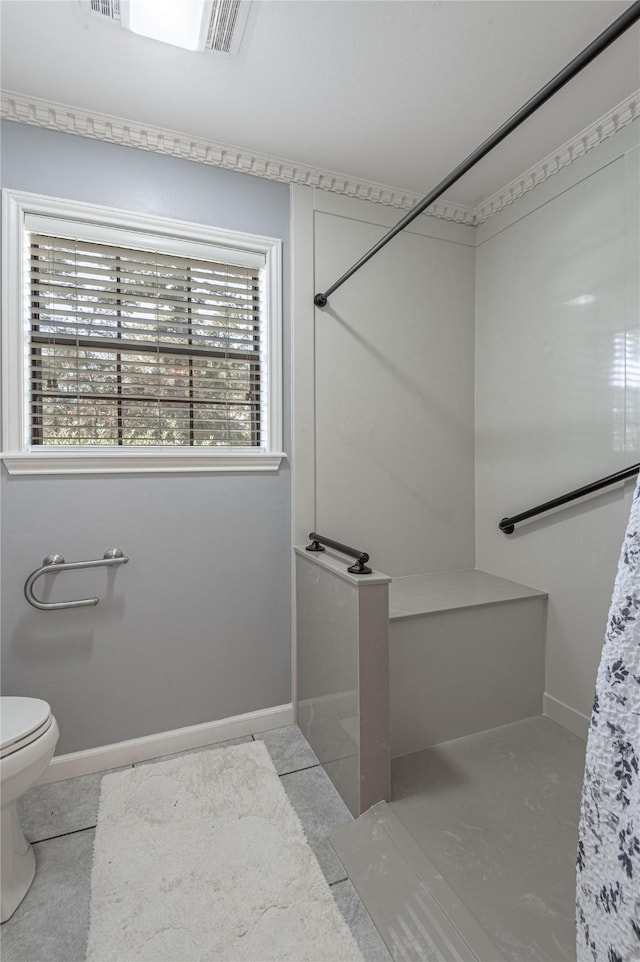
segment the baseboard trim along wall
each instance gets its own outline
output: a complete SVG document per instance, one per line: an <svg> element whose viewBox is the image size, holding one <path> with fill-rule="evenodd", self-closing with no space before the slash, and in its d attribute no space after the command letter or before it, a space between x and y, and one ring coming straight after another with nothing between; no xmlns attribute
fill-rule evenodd
<svg viewBox="0 0 640 962"><path fill-rule="evenodd" d="M589 718L585 715L581 713L545 692L543 696L543 714L555 722L561 725L579 737L586 739L588 734Z"/></svg>
<svg viewBox="0 0 640 962"><path fill-rule="evenodd" d="M82 775L92 774L174 753L215 744L229 739L278 728L292 724L294 717L292 703L214 721L147 736L55 757L38 783L44 784Z"/></svg>

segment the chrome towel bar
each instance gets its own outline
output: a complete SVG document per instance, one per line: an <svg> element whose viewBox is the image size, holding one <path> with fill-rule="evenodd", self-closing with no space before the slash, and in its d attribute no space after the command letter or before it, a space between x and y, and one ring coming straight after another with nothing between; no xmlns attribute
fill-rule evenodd
<svg viewBox="0 0 640 962"><path fill-rule="evenodd" d="M53 554L46 557L43 561L43 565L31 573L25 582L24 593L27 601L34 607L41 610L56 610L92 606L98 605L98 597L70 601L50 603L40 601L33 595L33 588L38 578L47 573L70 570L106 566L114 566L126 564L129 560L118 547L106 551L102 559L67 563L61 554Z"/></svg>

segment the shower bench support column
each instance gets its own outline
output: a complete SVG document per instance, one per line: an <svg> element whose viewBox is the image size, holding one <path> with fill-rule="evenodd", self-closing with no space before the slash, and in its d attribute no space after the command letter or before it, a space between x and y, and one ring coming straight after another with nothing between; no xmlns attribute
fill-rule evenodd
<svg viewBox="0 0 640 962"><path fill-rule="evenodd" d="M326 772L355 818L376 803L390 799L389 654L389 577L374 570L364 576L348 572L343 558L327 551L318 554L296 546L297 668L297 722Z"/></svg>

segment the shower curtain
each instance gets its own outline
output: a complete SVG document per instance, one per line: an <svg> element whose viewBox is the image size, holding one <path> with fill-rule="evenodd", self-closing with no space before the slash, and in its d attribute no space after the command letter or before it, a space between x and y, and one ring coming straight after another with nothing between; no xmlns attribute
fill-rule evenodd
<svg viewBox="0 0 640 962"><path fill-rule="evenodd" d="M620 558L596 684L596 692L589 730L580 818L577 860L577 962L638 962L640 958L640 480L639 476Z"/></svg>

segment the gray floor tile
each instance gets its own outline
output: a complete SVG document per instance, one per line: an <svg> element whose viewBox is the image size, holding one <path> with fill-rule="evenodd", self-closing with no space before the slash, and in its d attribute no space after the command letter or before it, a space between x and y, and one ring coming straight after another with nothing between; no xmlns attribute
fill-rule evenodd
<svg viewBox="0 0 640 962"><path fill-rule="evenodd" d="M26 836L32 843L67 833L94 827L97 820L101 781L105 773L101 772L55 782L32 788L19 800L18 809L21 825Z"/></svg>
<svg viewBox="0 0 640 962"><path fill-rule="evenodd" d="M31 890L10 921L4 924L0 933L3 962L80 962L84 957L89 920L90 881L94 831L98 810L102 772L33 788L21 801L21 820L27 836L32 839L45 839L34 846L37 860L37 874ZM327 839L336 829L353 819L299 731L292 725L285 729L257 735L264 740L277 768L288 772L282 778L282 784L301 820L309 841L328 881L341 883L346 874ZM356 921L360 915L351 895L341 888L336 896ZM192 751L220 748L251 741L250 735ZM387 962L384 956L371 955L372 962ZM301 765L317 766L299 771Z"/></svg>
<svg viewBox="0 0 640 962"><path fill-rule="evenodd" d="M336 716L328 716L323 718L314 718L309 726L312 731L312 738L318 758L323 764L338 759L347 758L359 753L359 742L358 719L354 717L341 718Z"/></svg>
<svg viewBox="0 0 640 962"><path fill-rule="evenodd" d="M300 819L310 845L328 882L332 883L345 878L346 874L329 841L329 836L339 828L352 820L352 816L328 777L320 766L282 776L281 781L289 799Z"/></svg>
<svg viewBox="0 0 640 962"><path fill-rule="evenodd" d="M347 879L332 886L331 890L338 906L343 916L347 922L366 962L392 962L391 957L382 939L351 882Z"/></svg>
<svg viewBox="0 0 640 962"><path fill-rule="evenodd" d="M483 732L470 735L392 761L393 798L392 810L498 948L511 962L569 962L575 958L575 857L584 766L585 742L542 715Z"/></svg>
<svg viewBox="0 0 640 962"><path fill-rule="evenodd" d="M184 751L161 756L143 761L134 763L134 767L138 767L142 765L147 765L166 760L209 750L229 747L233 745L242 744L253 740L251 735L247 735L208 745Z"/></svg>
<svg viewBox="0 0 640 962"><path fill-rule="evenodd" d="M254 739L264 741L279 775L285 774L305 769L319 764L318 759L311 748L298 727L294 725L256 734Z"/></svg>
<svg viewBox="0 0 640 962"><path fill-rule="evenodd" d="M45 841L34 846L37 867L35 879L27 895L10 920L3 924L0 933L3 962L80 962L84 961L89 922L90 881L95 830L88 830L79 833Z"/></svg>

